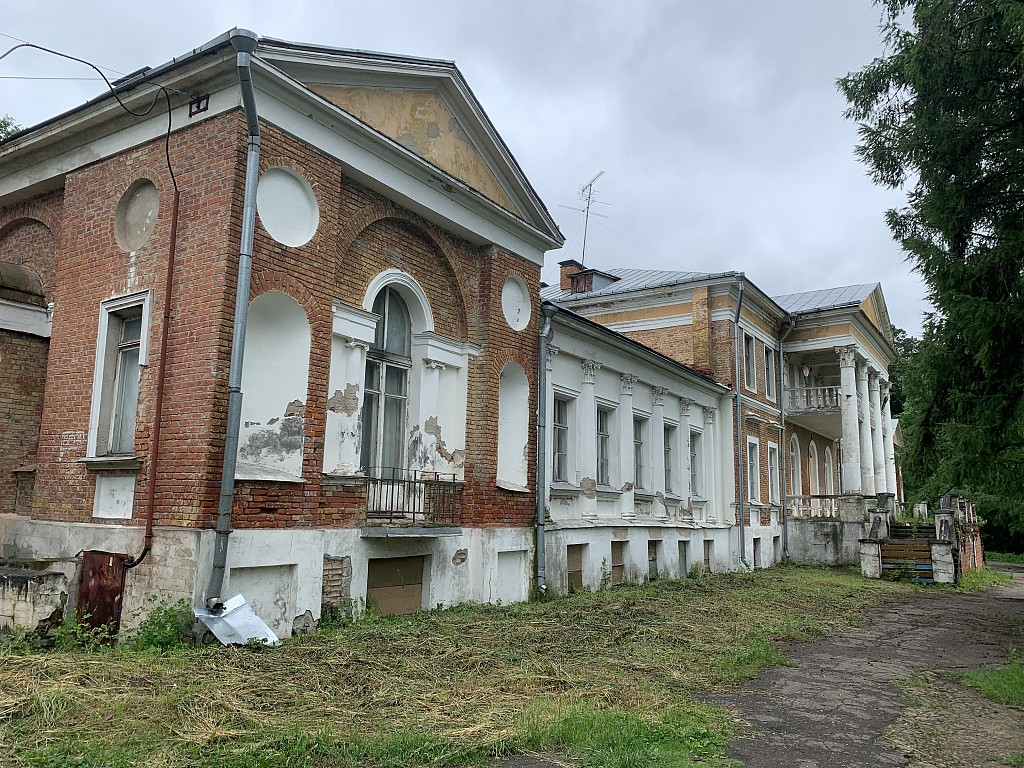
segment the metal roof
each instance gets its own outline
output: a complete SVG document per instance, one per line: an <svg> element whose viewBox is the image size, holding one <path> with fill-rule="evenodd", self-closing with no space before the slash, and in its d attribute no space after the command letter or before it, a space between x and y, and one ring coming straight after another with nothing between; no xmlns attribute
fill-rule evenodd
<svg viewBox="0 0 1024 768"><path fill-rule="evenodd" d="M554 285L542 289L541 296L543 300L564 302L576 299L599 297L682 284L720 276L732 276L739 273L730 272L717 274L696 272L632 269L617 269L613 268L599 271L618 278L616 282L596 290L575 294Z"/></svg>
<svg viewBox="0 0 1024 768"><path fill-rule="evenodd" d="M861 304L877 287L879 283L871 283L811 291L772 297L774 301L786 311L795 314L846 306L855 306Z"/></svg>

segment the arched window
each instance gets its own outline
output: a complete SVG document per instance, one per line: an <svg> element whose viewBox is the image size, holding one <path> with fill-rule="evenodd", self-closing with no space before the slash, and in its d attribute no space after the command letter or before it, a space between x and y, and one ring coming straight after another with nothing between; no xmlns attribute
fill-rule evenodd
<svg viewBox="0 0 1024 768"><path fill-rule="evenodd" d="M404 449L409 389L409 372L412 366L411 351L412 327L408 307L394 287L386 286L376 294L372 307L373 313L380 316L376 328L375 338L367 353L365 370L362 418L361 467L366 474L379 477L400 477L405 461Z"/></svg>
<svg viewBox="0 0 1024 768"><path fill-rule="evenodd" d="M831 497L835 495L834 482L834 474L833 455L830 446L826 446L824 452L825 495ZM830 498L827 503L830 511L834 511L834 499Z"/></svg>
<svg viewBox="0 0 1024 768"><path fill-rule="evenodd" d="M816 443L812 440L809 445L808 454L809 493L812 497L811 502L811 510L816 513L821 509L820 499L812 498L820 495L820 487L818 453Z"/></svg>
<svg viewBox="0 0 1024 768"><path fill-rule="evenodd" d="M799 442L796 435L792 435L790 445L790 462L789 466L790 480L789 496L799 497L803 495L801 476L800 455ZM796 498L793 505L799 510L802 506L802 499Z"/></svg>

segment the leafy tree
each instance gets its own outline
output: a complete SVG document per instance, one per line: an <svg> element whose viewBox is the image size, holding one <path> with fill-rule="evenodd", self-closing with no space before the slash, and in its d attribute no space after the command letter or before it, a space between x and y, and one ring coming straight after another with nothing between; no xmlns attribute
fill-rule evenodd
<svg viewBox="0 0 1024 768"><path fill-rule="evenodd" d="M906 445L903 461L906 472L927 480L921 487L929 496L950 489L977 499L987 515L1000 518L1009 528L1024 531L1024 307L1024 4L1018 0L880 0L886 54L837 83L849 104L847 117L860 122L857 152L876 184L907 190L907 206L887 212L888 225L926 284L935 312L927 318L923 337L904 380L907 401L903 422Z"/></svg>
<svg viewBox="0 0 1024 768"><path fill-rule="evenodd" d="M20 128L9 115L0 116L0 142L22 129Z"/></svg>

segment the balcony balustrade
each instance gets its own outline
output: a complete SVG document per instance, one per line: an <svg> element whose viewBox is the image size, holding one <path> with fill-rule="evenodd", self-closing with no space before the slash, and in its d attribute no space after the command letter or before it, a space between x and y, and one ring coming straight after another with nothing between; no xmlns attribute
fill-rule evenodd
<svg viewBox="0 0 1024 768"><path fill-rule="evenodd" d="M840 406L841 386L819 386L817 387L804 387L787 389L787 407L791 412L808 411L823 411L838 410Z"/></svg>
<svg viewBox="0 0 1024 768"><path fill-rule="evenodd" d="M366 514L368 523L409 526L460 525L460 502L463 484L453 474L449 474L392 468L373 468L368 472L367 483Z"/></svg>

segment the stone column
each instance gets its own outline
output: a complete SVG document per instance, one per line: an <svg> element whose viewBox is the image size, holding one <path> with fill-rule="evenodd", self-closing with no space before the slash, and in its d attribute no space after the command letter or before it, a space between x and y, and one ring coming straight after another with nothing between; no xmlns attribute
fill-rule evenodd
<svg viewBox="0 0 1024 768"><path fill-rule="evenodd" d="M705 442L704 449L706 515L706 519L713 522L719 519L716 509L720 474L720 462L716 453L715 426L715 411L711 408L703 408L704 426L703 438Z"/></svg>
<svg viewBox="0 0 1024 768"><path fill-rule="evenodd" d="M670 490L666 487L665 447L665 435L664 402L667 389L655 387L652 389L651 446L651 467L652 477L651 488L656 494L660 492L662 496ZM667 506L662 502L656 504L655 514L660 517L668 518ZM670 467L671 474L674 482L678 482L678 471Z"/></svg>
<svg viewBox="0 0 1024 768"><path fill-rule="evenodd" d="M842 449L842 493L861 493L861 474L858 411L858 401L856 383L856 358L853 346L836 349L839 358L841 381ZM798 494L800 489L791 489L789 493Z"/></svg>
<svg viewBox="0 0 1024 768"><path fill-rule="evenodd" d="M679 483L679 494L682 499L682 509L685 519L692 519L692 501L693 489L690 484L691 478L690 451L690 410L694 402L691 398L679 397L680 434L678 441L682 455L682 461L676 464L681 467L682 476Z"/></svg>
<svg viewBox="0 0 1024 768"><path fill-rule="evenodd" d="M859 424L860 447L861 487L862 494L866 496L874 496L875 492L869 404L868 387L868 370L866 362L858 362L856 382L860 423Z"/></svg>
<svg viewBox="0 0 1024 768"><path fill-rule="evenodd" d="M636 484L636 469L634 457L633 430L633 388L638 378L630 374L622 374L620 378L621 384L621 391L619 405L619 459L623 483L622 487L623 491L620 500L621 516L625 519L635 519L635 501L634 488Z"/></svg>
<svg viewBox="0 0 1024 768"><path fill-rule="evenodd" d="M871 428L872 442L872 461L875 489L875 494L887 492L885 460L884 456L882 415L880 399L879 373L872 371L869 375L869 399L872 418L875 426Z"/></svg>
<svg viewBox="0 0 1024 768"><path fill-rule="evenodd" d="M328 410L338 418L340 439L339 446L339 459L337 468L332 468L340 474L356 474L360 468L360 423L364 398L364 391L366 355L370 344L356 340L345 341L345 389L339 398L337 393L333 393L328 403Z"/></svg>
<svg viewBox="0 0 1024 768"><path fill-rule="evenodd" d="M891 421L890 394L890 383L884 380L881 384L881 394L883 402L882 409L882 418L883 450L885 466L886 486L887 492L895 495L898 493L897 486L894 445Z"/></svg>
<svg viewBox="0 0 1024 768"><path fill-rule="evenodd" d="M582 371L581 389L579 398L578 417L580 428L581 506L581 516L588 518L596 517L598 507L596 490L597 466L596 417L595 379L597 370L601 369L601 364L591 360L584 360L581 365Z"/></svg>

